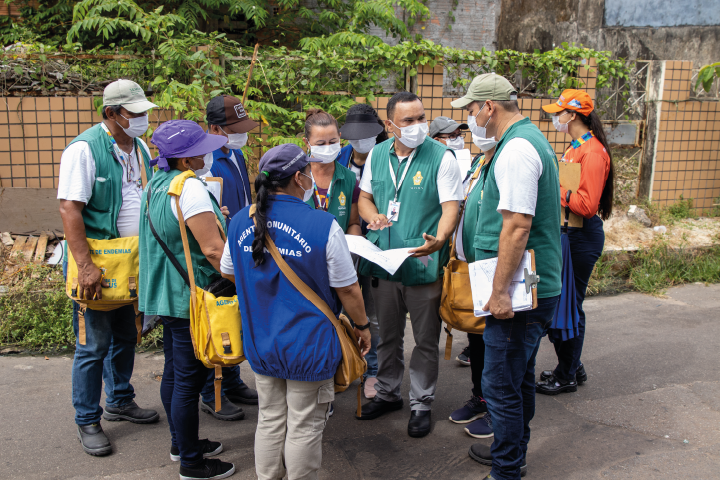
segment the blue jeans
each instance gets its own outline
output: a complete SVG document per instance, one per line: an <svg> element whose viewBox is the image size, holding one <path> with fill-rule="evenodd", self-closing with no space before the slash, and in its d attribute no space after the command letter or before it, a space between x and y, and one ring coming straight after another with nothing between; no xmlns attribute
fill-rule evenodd
<svg viewBox="0 0 722 481"><path fill-rule="evenodd" d="M376 315L374 302L371 293L371 276L359 276L359 283L361 287L365 310L368 319L371 324L370 328L371 340L371 347L365 358L367 362L367 370L363 378L376 377L378 373L378 364L377 347L379 343L379 329L378 320Z"/></svg>
<svg viewBox="0 0 722 481"><path fill-rule="evenodd" d="M223 379L221 385L221 396L224 396L226 391L234 389L241 386L243 382L240 377L240 364L228 367L222 367L222 373ZM211 404L215 402L215 390L214 385L215 373L215 369L209 369L206 382L202 389L201 394L203 401L208 404Z"/></svg>
<svg viewBox="0 0 722 481"><path fill-rule="evenodd" d="M512 319L500 320L488 315L483 336L485 347L484 368L482 378L482 388L491 418L494 431L494 440L491 446L492 466L491 476L495 479L520 479L520 467L527 450L530 434L529 423L534 416L535 406L535 361L540 342L552 320L559 296L538 299L538 307L534 310L516 313Z"/></svg>
<svg viewBox="0 0 722 481"><path fill-rule="evenodd" d="M106 407L120 407L132 402L135 396L133 387L130 383L134 365L135 349L137 334L135 323L135 311L132 305L126 306L110 311L85 310L85 345L80 344L79 329L79 305L73 301L73 327L76 338L76 349L72 369L72 402L76 412L74 421L80 426L99 422L103 411L100 405L102 382L105 381Z"/></svg>
<svg viewBox="0 0 722 481"><path fill-rule="evenodd" d="M198 435L199 426L198 397L208 377L208 369L195 356L190 333L190 320L163 316L163 337L165 360L164 371L161 384L161 397L167 417L173 445L179 448L182 466L189 467L203 460Z"/></svg>
<svg viewBox="0 0 722 481"><path fill-rule="evenodd" d="M595 265L602 253L605 239L603 228L603 221L596 215L590 219L584 219L583 228L569 228L568 233L575 280L575 286L576 302L579 315L579 335L566 341L557 340L554 344L558 359L558 364L554 372L557 378L567 381L573 381L576 377L576 372L579 367L585 334L585 313L582 307L584 301L589 280Z"/></svg>

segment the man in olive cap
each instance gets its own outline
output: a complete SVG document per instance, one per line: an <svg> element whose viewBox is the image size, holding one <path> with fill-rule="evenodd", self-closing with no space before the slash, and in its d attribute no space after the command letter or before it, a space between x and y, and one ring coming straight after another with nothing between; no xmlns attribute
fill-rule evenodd
<svg viewBox="0 0 722 481"><path fill-rule="evenodd" d="M541 340L551 322L561 291L561 267L559 180L556 155L544 135L529 119L520 115L515 89L504 77L491 73L478 76L472 82L465 96L450 103L454 108L466 108L469 114L467 122L472 134L480 138L497 140L496 152L487 171L474 242L476 261L498 257L491 298L483 310L492 313L486 319L484 335L485 350L482 388L494 429L494 441L491 446L476 444L470 447L469 455L475 460L491 467L491 479L517 479L526 472L526 455L530 434L529 423L534 416L535 396L535 359ZM511 283L525 250L533 249L536 256L536 270L541 279L537 288L538 306L532 310L514 313L509 293Z"/></svg>
<svg viewBox="0 0 722 481"><path fill-rule="evenodd" d="M108 287L100 269L91 259L87 239L112 239L138 236L143 183L153 175L149 165L150 153L146 144L139 137L148 131L148 110L158 106L148 101L142 88L134 81L121 79L111 83L105 89L103 97L102 122L80 134L66 148L61 158L57 197L60 201L60 212L68 246L78 267L78 298L83 299L102 298L102 287ZM156 422L159 418L157 411L140 408L133 400L135 396L130 380L133 371L136 339L135 309L131 304L109 311L84 309L73 301L73 326L76 337L76 349L72 370L72 400L76 413L77 435L86 453L98 456L110 454L113 448L100 425L101 413L106 420L117 421L124 420L141 424ZM105 381L106 400L104 409L99 406L103 381Z"/></svg>

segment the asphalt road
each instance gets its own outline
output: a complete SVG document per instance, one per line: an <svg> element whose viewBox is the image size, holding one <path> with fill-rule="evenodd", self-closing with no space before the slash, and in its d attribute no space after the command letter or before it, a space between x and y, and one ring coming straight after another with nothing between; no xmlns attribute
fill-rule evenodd
<svg viewBox="0 0 722 481"><path fill-rule="evenodd" d="M528 479L590 479L597 478L654 479L720 478L720 286L689 285L669 290L667 298L657 298L634 293L589 299L585 305L587 313L587 337L582 358L590 380L576 392L549 397L538 395L528 454ZM0 478L135 479L178 479L178 464L169 461L170 438L155 376L162 371L163 353L138 353L133 381L139 404L160 411L161 422L149 426L106 422L102 423L114 446L114 454L100 459L84 454L76 438L70 397L71 357L0 356L0 404L3 413L0 434ZM335 412L324 433L324 458L320 477L326 479L481 479L489 470L467 457L468 447L475 441L464 433L463 428L448 421L448 415L470 397L470 370L452 361L442 361L433 413L433 433L422 439L411 439L406 433L409 407L373 421L355 421L355 388L337 396ZM201 412L200 436L223 442L225 451L220 458L235 463L238 472L231 479L255 479L253 447L257 408L249 405L245 421L221 422ZM537 360L538 371L555 367L555 357L552 345L544 338ZM455 335L454 356L465 346L465 336ZM245 363L241 369L243 379L254 385L251 369ZM407 359L414 342L407 328ZM408 393L408 372L402 390Z"/></svg>

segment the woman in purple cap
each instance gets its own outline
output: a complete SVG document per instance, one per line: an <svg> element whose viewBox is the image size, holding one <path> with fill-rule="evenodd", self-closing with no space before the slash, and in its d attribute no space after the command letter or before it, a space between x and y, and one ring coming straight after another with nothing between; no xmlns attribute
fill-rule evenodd
<svg viewBox="0 0 722 481"><path fill-rule="evenodd" d="M308 156L296 144L283 144L268 151L261 159L255 185L257 194L256 203L242 210L234 217L221 262L223 276L236 282L242 321L244 354L255 374L259 400L259 412L255 443L256 472L259 479L281 479L287 474L289 479L317 479L322 457L322 436L334 397L334 375L342 357L340 342L331 321L288 280L268 251L264 236L270 236L283 258L300 279L318 295L337 316L343 307L356 325L356 334L360 338L362 354L366 355L370 346L369 326L357 277L343 231L332 213L306 205L314 191ZM254 218L250 217L251 207L255 208Z"/></svg>
<svg viewBox="0 0 722 481"><path fill-rule="evenodd" d="M217 455L224 449L221 443L198 439L198 398L207 378L208 370L195 356L190 331L190 290L180 270L175 267L173 261L182 266L186 265L179 223L178 201L186 228L196 285L205 286L220 278L220 261L224 245L217 222L225 228L225 221L220 208L199 177L208 171L209 166L204 164L204 156L227 143L226 137L208 134L195 122L184 120L171 120L163 124L154 132L151 141L159 149L159 156L149 163L159 167L143 194L139 239L140 268L139 287L139 309L147 315L159 315L163 321L163 337L165 360L161 389L161 398L166 412L172 440L170 455L172 461L180 461L180 479L222 479L234 474L235 468L233 464L207 458Z"/></svg>

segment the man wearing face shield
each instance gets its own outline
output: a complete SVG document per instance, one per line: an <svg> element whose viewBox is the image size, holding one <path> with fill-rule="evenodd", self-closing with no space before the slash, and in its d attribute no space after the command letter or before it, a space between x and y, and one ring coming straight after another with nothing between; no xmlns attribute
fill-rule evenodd
<svg viewBox="0 0 722 481"><path fill-rule="evenodd" d="M250 184L244 157L241 148L247 144L248 132L258 127L258 123L249 118L239 99L228 95L218 95L209 102L206 109L206 119L210 134L225 136L229 141L218 149L205 155L203 173L196 173L201 177L210 176L223 178L222 203L228 210L228 218L232 219L239 211L252 203ZM239 404L257 405L258 401L257 392L245 384L240 377L240 365L222 368L221 411L215 412L214 369L208 369L208 378L201 393L201 410L221 420L229 421L240 420L246 416Z"/></svg>
<svg viewBox="0 0 722 481"><path fill-rule="evenodd" d="M491 447L481 444L472 445L468 454L475 460L491 467L491 479L518 479L526 467L526 455L530 434L529 423L534 416L535 396L535 360L541 340L552 320L561 293L561 267L559 181L556 155L541 131L519 112L515 88L504 78L493 73L480 75L473 80L466 95L450 104L456 108L466 108L469 113L468 122L471 132L481 138L498 140L495 153L480 182L483 188L473 244L475 261L498 257L491 298L483 309L492 313L487 318L483 338L485 346L483 371L481 385L494 430L494 441ZM534 249L536 258L536 270L541 279L537 287L538 307L530 311L513 312L509 291L513 276L519 265L523 254L526 249Z"/></svg>
<svg viewBox="0 0 722 481"><path fill-rule="evenodd" d="M441 327L439 316L443 268L449 260L449 240L454 228L462 193L460 172L452 150L427 136L428 126L423 103L414 93L402 92L395 95L388 101L386 127L395 137L375 146L369 154L360 185L359 212L370 228L366 238L383 250L405 248L412 254L393 275L368 261L362 260L359 273L372 277L371 288L379 324L380 340L377 351L379 366L375 398L362 408L361 420L369 420L402 408L401 385L404 373L403 340L407 312L410 316L415 344L410 363L410 399L411 415L408 426L408 435L421 438L430 432L430 413L438 376L438 344Z"/></svg>
<svg viewBox="0 0 722 481"><path fill-rule="evenodd" d="M62 155L59 175L58 196L67 245L78 267L78 290L80 299L101 299L103 287L108 287L99 266L95 265L90 255L87 239L113 239L138 236L142 190L141 169L145 169L145 178L151 179L150 153L144 141L138 138L148 130L148 110L157 106L147 100L142 88L136 82L121 79L111 83L104 90L102 115L103 121L79 135L66 148ZM134 389L130 382L134 364L136 338L135 309L130 305L107 311L83 309L73 301L73 326L76 337L76 349L72 370L72 402L76 413L77 435L86 453L97 456L111 454L112 447L100 424L101 414L107 420L117 421L124 420L141 424L156 422L159 418L157 411L140 408L134 401ZM105 409L100 407L102 381L105 381ZM85 335L79 336L81 328Z"/></svg>

